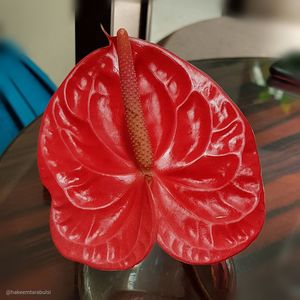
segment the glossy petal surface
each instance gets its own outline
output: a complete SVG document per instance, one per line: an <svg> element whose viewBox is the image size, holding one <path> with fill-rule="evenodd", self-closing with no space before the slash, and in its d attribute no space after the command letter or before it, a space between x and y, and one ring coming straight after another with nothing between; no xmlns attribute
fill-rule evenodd
<svg viewBox="0 0 300 300"><path fill-rule="evenodd" d="M139 40L131 39L134 61L146 125L149 132L154 158L153 177L151 182L145 180L137 166L128 140L120 84L115 38L110 38L110 46L93 52L78 64L55 93L44 115L40 133L38 154L41 179L52 195L50 224L53 239L61 254L73 260L87 264L95 268L109 270L130 268L143 259L156 241L168 253L175 258L191 264L207 264L225 259L241 251L253 241L261 229L264 219L264 197L257 151L252 130L242 114L227 96L208 76L162 48Z"/></svg>

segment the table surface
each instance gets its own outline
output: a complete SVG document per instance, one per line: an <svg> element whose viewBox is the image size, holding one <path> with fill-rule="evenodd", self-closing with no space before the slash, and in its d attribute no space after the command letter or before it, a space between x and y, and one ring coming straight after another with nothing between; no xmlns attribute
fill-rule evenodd
<svg viewBox="0 0 300 300"><path fill-rule="evenodd" d="M258 239L245 251L234 258L237 275L237 298L242 300L279 299L300 299L300 293L300 204L300 95L295 91L289 91L273 82L268 81L268 69L272 61L271 59L239 58L233 59L202 60L191 62L212 76L237 104L248 119L255 133L262 165L266 196L267 217L265 225ZM3 299L6 290L52 290L49 299L74 299L76 292L76 265L62 257L56 250L51 240L48 223L50 198L39 181L36 159L37 138L40 120L38 119L23 131L1 158L0 165L0 299Z"/></svg>

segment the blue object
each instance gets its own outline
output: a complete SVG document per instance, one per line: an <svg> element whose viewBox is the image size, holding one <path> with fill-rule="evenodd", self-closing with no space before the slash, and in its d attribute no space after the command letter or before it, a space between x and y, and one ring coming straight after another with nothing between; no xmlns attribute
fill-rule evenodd
<svg viewBox="0 0 300 300"><path fill-rule="evenodd" d="M56 89L56 87L43 71L36 66L29 58L10 42L2 39L0 42L0 156L22 128L26 126L43 113L46 106L52 95Z"/></svg>

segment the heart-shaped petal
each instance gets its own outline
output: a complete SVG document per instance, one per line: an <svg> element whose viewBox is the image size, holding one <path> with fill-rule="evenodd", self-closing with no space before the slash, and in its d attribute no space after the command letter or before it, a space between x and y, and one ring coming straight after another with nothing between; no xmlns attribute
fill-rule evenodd
<svg viewBox="0 0 300 300"><path fill-rule="evenodd" d="M42 181L52 195L50 226L53 239L57 247L64 256L96 268L108 270L127 269L142 260L156 240L165 251L177 259L191 264L206 264L222 260L239 252L251 243L260 231L264 218L264 198L258 156L252 131L244 116L221 89L205 74L169 52L157 46L140 40L130 39L134 69L126 61L127 53L123 53L123 66L131 67L130 72L119 72L117 38L109 37L110 45L90 54L77 65L55 93L44 114L39 137L38 162ZM129 134L125 118L128 107L124 107L123 98L124 87L121 74L136 74L133 80L137 85L130 85L130 78L126 78L126 90L136 98L139 91L141 108L133 111L143 115L145 124L137 123L136 129L147 128L147 135L137 135L150 138L153 163L150 171L140 170L130 140L134 136Z"/></svg>

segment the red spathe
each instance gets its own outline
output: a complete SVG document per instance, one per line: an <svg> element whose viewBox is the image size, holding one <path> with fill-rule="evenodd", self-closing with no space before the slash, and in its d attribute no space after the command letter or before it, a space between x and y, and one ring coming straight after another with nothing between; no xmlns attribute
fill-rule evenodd
<svg viewBox="0 0 300 300"><path fill-rule="evenodd" d="M157 46L141 40L131 39L135 69L137 74L143 111L153 151L152 181L146 180L138 168L129 143L121 94L115 37L109 37L111 45L93 52L81 61L67 77L52 98L43 117L38 144L38 162L42 182L52 195L50 226L54 243L63 256L98 269L109 270L127 269L135 265L145 257L156 242L172 257L189 264L209 264L223 260L243 250L255 239L262 227L265 215L264 195L259 161L252 129L243 115L224 92L207 75L171 53Z"/></svg>

